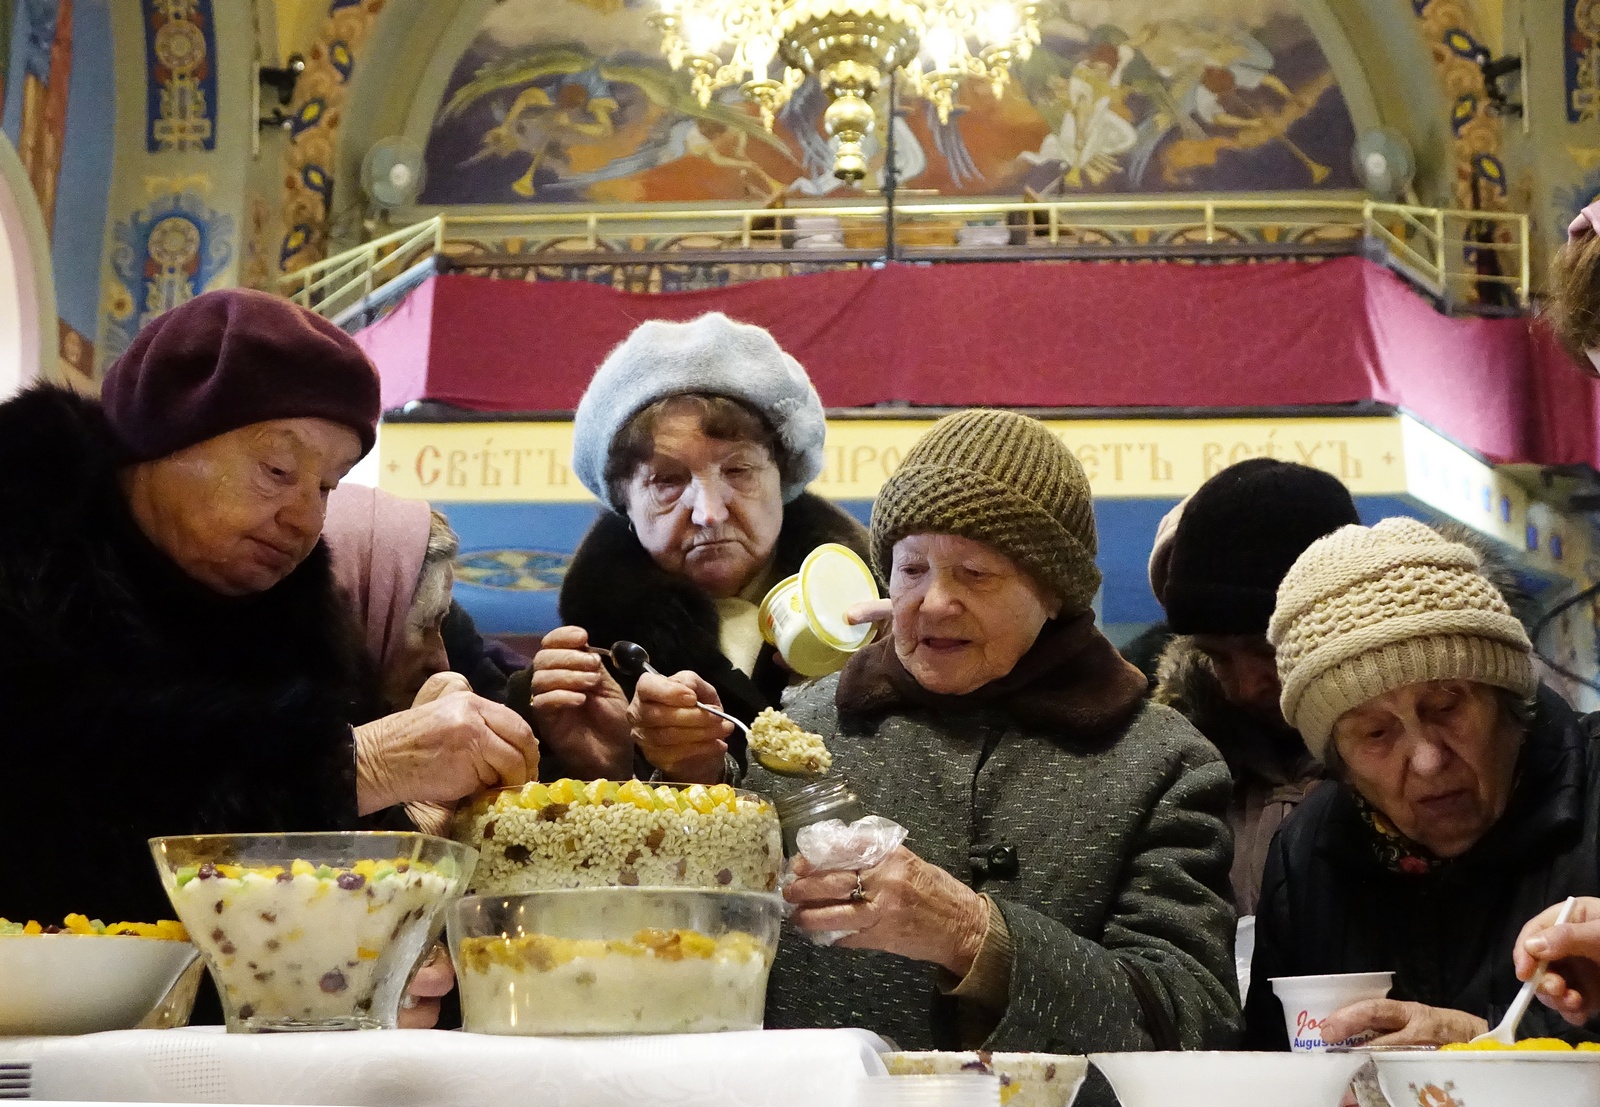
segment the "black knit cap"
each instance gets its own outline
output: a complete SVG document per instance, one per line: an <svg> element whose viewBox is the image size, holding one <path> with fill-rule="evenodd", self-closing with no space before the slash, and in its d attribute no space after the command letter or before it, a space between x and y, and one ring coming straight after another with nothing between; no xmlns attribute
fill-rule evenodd
<svg viewBox="0 0 1600 1107"><path fill-rule="evenodd" d="M1319 538L1360 519L1348 489L1333 475L1300 464L1259 457L1230 466L1204 482L1184 507L1173 542L1170 568L1161 600L1173 631L1180 634L1265 634L1273 610L1278 586L1298 556Z"/></svg>

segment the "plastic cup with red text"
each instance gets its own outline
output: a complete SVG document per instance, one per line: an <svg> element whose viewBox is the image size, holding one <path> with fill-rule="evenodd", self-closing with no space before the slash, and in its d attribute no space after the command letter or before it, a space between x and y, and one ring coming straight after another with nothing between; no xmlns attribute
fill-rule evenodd
<svg viewBox="0 0 1600 1107"><path fill-rule="evenodd" d="M1370 1033L1334 1042L1324 1042L1320 1026L1329 1015L1353 1003L1387 997L1392 985L1392 972L1363 973L1271 978L1271 984L1282 1005L1292 1050L1298 1052L1320 1052L1332 1046L1355 1046L1370 1040L1377 1034Z"/></svg>

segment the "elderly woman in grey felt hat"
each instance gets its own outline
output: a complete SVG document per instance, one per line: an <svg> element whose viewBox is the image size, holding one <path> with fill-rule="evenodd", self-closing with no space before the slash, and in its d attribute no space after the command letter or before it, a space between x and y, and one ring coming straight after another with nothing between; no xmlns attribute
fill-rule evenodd
<svg viewBox="0 0 1600 1107"><path fill-rule="evenodd" d="M526 714L544 739L546 774L623 778L635 773L635 725L639 726L639 754L670 780L717 782L731 774L728 757L742 764L746 753L732 726L695 708L696 699L719 705L746 721L778 701L791 676L758 630L757 607L771 585L794 573L811 549L835 541L866 555L866 531L855 519L805 489L822 469L825 419L821 401L802 367L765 330L712 312L687 322L646 321L605 359L583 397L575 416L573 469L605 508L576 552L559 597L564 626L547 636L533 666L512 678L507 702ZM617 682L587 645L608 646L619 639L640 643L662 674Z"/></svg>

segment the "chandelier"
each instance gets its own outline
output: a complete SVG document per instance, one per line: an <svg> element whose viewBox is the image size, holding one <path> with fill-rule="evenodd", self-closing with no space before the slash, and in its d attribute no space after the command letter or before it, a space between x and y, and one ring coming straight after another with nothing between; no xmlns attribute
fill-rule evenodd
<svg viewBox="0 0 1600 1107"><path fill-rule="evenodd" d="M663 52L674 69L689 69L694 92L705 107L717 90L737 85L758 108L769 131L778 110L807 77L815 77L829 102L823 118L827 133L837 141L834 175L847 182L860 181L867 171L863 143L875 124L874 96L892 72L901 70L912 92L932 101L942 123L948 122L961 81L969 76L988 80L997 98L1004 89L1013 60L1025 59L1040 39L1036 3L1025 0L660 0L660 10L649 17L662 34ZM783 63L781 78L772 76L775 60Z"/></svg>

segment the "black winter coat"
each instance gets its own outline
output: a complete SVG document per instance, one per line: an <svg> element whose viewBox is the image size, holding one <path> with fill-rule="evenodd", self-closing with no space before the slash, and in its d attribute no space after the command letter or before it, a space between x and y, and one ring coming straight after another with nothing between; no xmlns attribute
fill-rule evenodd
<svg viewBox="0 0 1600 1107"><path fill-rule="evenodd" d="M1392 998L1464 1011L1497 1024L1520 987L1512 968L1512 946L1524 924L1543 909L1572 895L1600 895L1600 714L1579 717L1554 691L1541 687L1534 723L1517 764L1518 779L1504 817L1469 852L1425 875L1398 874L1378 864L1370 831L1343 785L1325 783L1293 813L1277 836L1267 860L1246 1011L1248 1049L1288 1049L1282 1009L1272 991L1270 977L1393 970ZM1523 1020L1518 1037L1559 1037L1573 1042L1600 1039L1600 1023L1576 1030L1536 1001Z"/></svg>
<svg viewBox="0 0 1600 1107"><path fill-rule="evenodd" d="M183 574L136 526L117 481L118 451L99 404L61 389L37 388L0 405L0 840L7 844L7 871L0 889L0 916L57 923L74 910L109 921L172 917L145 840L151 836L194 833L345 829L356 824L354 753L349 724L363 711L359 648L334 588L326 550L322 545L286 579L266 593L242 598L220 597Z"/></svg>
<svg viewBox="0 0 1600 1107"><path fill-rule="evenodd" d="M661 569L641 545L625 517L608 510L597 519L578 548L563 582L559 604L562 621L585 628L592 643L606 647L618 640L636 641L648 651L654 667L665 674L692 669L717 689L725 710L748 723L764 708L777 706L791 675L776 663L776 650L764 645L751 677L739 670L721 653L718 614L713 600L683 578ZM774 569L781 578L797 573L804 558L819 545L834 541L868 557L867 529L841 509L812 493L804 493L786 506L774 554ZM530 670L512 676L506 701L526 714L529 700ZM729 748L742 763L746 758L741 734L729 736ZM634 680L623 680L624 691L632 698Z"/></svg>

